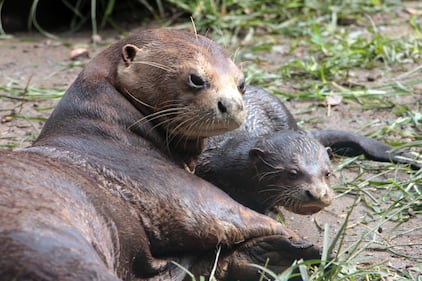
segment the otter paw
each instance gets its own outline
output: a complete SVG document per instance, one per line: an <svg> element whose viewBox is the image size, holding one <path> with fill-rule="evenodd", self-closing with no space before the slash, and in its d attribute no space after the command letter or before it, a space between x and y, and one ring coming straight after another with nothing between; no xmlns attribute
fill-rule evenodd
<svg viewBox="0 0 422 281"><path fill-rule="evenodd" d="M167 260L152 258L151 257L146 260L142 258L136 257L133 263L133 270L136 276L139 277L150 277L159 274L159 273L164 271L168 268L169 264Z"/></svg>
<svg viewBox="0 0 422 281"><path fill-rule="evenodd" d="M276 273L280 273L289 267L295 260L302 259L321 259L320 249L316 246L306 240L288 237L281 235L268 236L256 238L248 241L243 244L236 250L232 253L226 256L228 263L225 280L257 280L262 273L255 267L250 264L255 264L265 266L270 270Z"/></svg>

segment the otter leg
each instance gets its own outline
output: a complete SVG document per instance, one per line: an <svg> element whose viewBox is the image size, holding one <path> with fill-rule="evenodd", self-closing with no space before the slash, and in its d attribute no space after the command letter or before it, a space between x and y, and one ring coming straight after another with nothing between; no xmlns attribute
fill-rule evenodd
<svg viewBox="0 0 422 281"><path fill-rule="evenodd" d="M295 243L276 234L275 236L260 237L247 242L238 249L224 258L227 265L227 269L222 280L240 280L244 281L249 280L258 280L262 273L260 270L255 267L251 266L251 264L255 264L265 266L270 270L278 274L282 272L286 269L291 266L294 260L305 259L305 260L320 259L320 249L317 247L303 240Z"/></svg>
<svg viewBox="0 0 422 281"><path fill-rule="evenodd" d="M394 151L394 147L356 133L338 130L313 130L308 132L325 146L331 147L334 153L337 154L347 156L355 156L363 154L367 159L382 162L390 162L402 164L409 164L412 169L416 170L422 168L422 163L421 159L418 160L414 155L401 151Z"/></svg>
<svg viewBox="0 0 422 281"><path fill-rule="evenodd" d="M45 281L52 280L76 280L87 281L94 280L115 281L120 280L106 266L93 247L88 244L75 229L67 229L62 228L48 233L44 230L17 230L0 233L0 275L3 280L41 280Z"/></svg>
<svg viewBox="0 0 422 281"><path fill-rule="evenodd" d="M215 274L218 280L233 280L252 281L259 280L261 273L258 268L251 266L253 264L265 266L270 270L278 274L291 266L294 260L305 259L320 259L320 249L306 241L296 237L292 240L280 235L274 235L255 238L238 245L232 249L224 250L218 259ZM207 255L202 255L192 267L190 271L196 276L203 275L209 277L216 258L216 253L210 253Z"/></svg>

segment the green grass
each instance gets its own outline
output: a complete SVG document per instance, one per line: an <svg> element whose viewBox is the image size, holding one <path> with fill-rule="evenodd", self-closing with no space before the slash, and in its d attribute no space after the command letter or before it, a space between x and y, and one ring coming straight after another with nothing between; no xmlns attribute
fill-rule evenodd
<svg viewBox="0 0 422 281"><path fill-rule="evenodd" d="M140 4L148 10L152 19L159 20L161 24L182 27L191 27L190 15L199 33L208 35L228 49L245 73L248 83L269 89L285 100L309 105L306 113L331 96L339 96L357 111L374 110L393 113L380 129L370 129L377 120L368 120L367 126L361 128L367 135L420 153L422 146L422 123L421 104L407 104L401 102L401 98L421 95L421 89L415 86L422 83L422 24L417 15L410 15L407 20L397 19L396 12L404 10L403 2L396 0L293 0L269 1L247 0L243 1L225 0L146 1L142 0ZM395 244L400 235L421 233L420 218L422 211L422 171L411 171L408 167L367 161L360 157L340 159L334 162L339 178L334 187L338 197L349 196L354 197L354 204L349 207L342 226L335 237L329 237L329 228L325 231L323 247L325 257L331 253L337 257L335 261L324 260L318 268L313 263L300 261L293 265L291 269L279 275L266 271L277 280L287 280L294 267L299 269L303 280L421 280L416 274L422 274L421 245L422 241L411 241L419 244L414 253L410 255ZM69 26L69 31L73 31L88 22L94 36L107 26L117 27L115 16L117 1L93 0L80 1L71 7L75 15ZM61 98L64 89L47 89L12 83L8 85L0 85L0 100L14 100L23 103ZM400 268L386 260L367 259L366 251L384 252L401 257L415 266L411 268ZM383 25L400 25L409 27L403 34L388 34L383 30ZM376 70L382 73L381 83L370 83L361 77ZM30 22L40 31L49 36L43 27L36 26L36 0ZM18 113L9 117L29 120L44 121L40 116L23 116ZM354 216L358 205L365 205L365 216L361 218ZM97 9L82 14L81 5L97 6ZM319 119L308 118L300 123L304 127L310 126ZM19 146L21 140L16 140L11 146ZM6 38L0 24L0 33ZM304 119L301 113L296 118Z"/></svg>
<svg viewBox="0 0 422 281"><path fill-rule="evenodd" d="M43 101L56 101L63 96L65 89L35 87L28 85L23 85L15 81L11 81L6 85L0 85L0 102L13 101L15 104L15 108L7 113L0 112L1 122L11 122L15 120L20 120L24 121L25 126L29 128L24 136L21 137L17 136L10 136L6 135L0 137L0 148L16 148L33 141L37 136L40 133L34 124L36 122L45 122L47 118L45 113L49 112L53 109L53 105L43 106L38 106L38 102L42 104ZM22 114L22 109L25 104L31 104L34 111L39 113L35 115Z"/></svg>
<svg viewBox="0 0 422 281"><path fill-rule="evenodd" d="M22 85L16 82L17 81L13 81L7 85L0 85L0 90L7 94L1 94L0 99L7 99L23 101L28 102L40 101L44 100L57 99L62 97L65 91L64 89L52 88L45 88L33 87L29 85Z"/></svg>

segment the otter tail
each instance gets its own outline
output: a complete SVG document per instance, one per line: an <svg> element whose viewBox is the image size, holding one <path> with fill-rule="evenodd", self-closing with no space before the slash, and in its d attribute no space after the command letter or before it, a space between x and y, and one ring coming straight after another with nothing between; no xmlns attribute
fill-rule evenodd
<svg viewBox="0 0 422 281"><path fill-rule="evenodd" d="M412 169L417 170L422 168L422 155L417 156L413 154L399 150L391 146L356 133L338 130L312 130L308 132L325 146L330 147L335 154L352 157L363 154L367 159L382 162L390 162L402 164L408 164Z"/></svg>

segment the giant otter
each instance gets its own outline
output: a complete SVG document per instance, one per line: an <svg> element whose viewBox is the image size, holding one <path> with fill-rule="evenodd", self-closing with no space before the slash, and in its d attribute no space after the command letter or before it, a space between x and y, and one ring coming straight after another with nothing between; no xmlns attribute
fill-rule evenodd
<svg viewBox="0 0 422 281"><path fill-rule="evenodd" d="M317 212L332 202L332 192L329 185L331 166L326 147L334 153L349 156L364 154L366 158L379 161L389 161L408 164L415 169L421 168L422 164L418 163L414 157L406 152L394 151L393 147L367 137L352 132L337 130L318 130L304 131L299 128L293 116L279 98L262 89L247 86L244 96L246 106L248 113L245 122L237 129L218 136L209 138L205 149L197 163L196 174L220 187L237 201L261 213L277 210L282 206L296 213L303 214L309 214Z"/></svg>
<svg viewBox="0 0 422 281"><path fill-rule="evenodd" d="M0 158L0 274L4 280L184 280L185 273L169 261L175 260L193 273L210 275L217 247L222 247L215 277L222 280L253 279L258 275L257 270L249 267L249 263L267 264L272 269L280 271L298 258L313 259L320 257L319 249L301 238L283 225L236 202L220 189L189 172L203 147L205 138L238 128L245 118L245 109L242 99L244 80L242 73L216 44L202 36L174 30L156 29L139 32L112 45L91 60L71 85L45 124L40 135L32 146L15 152L2 152Z"/></svg>

